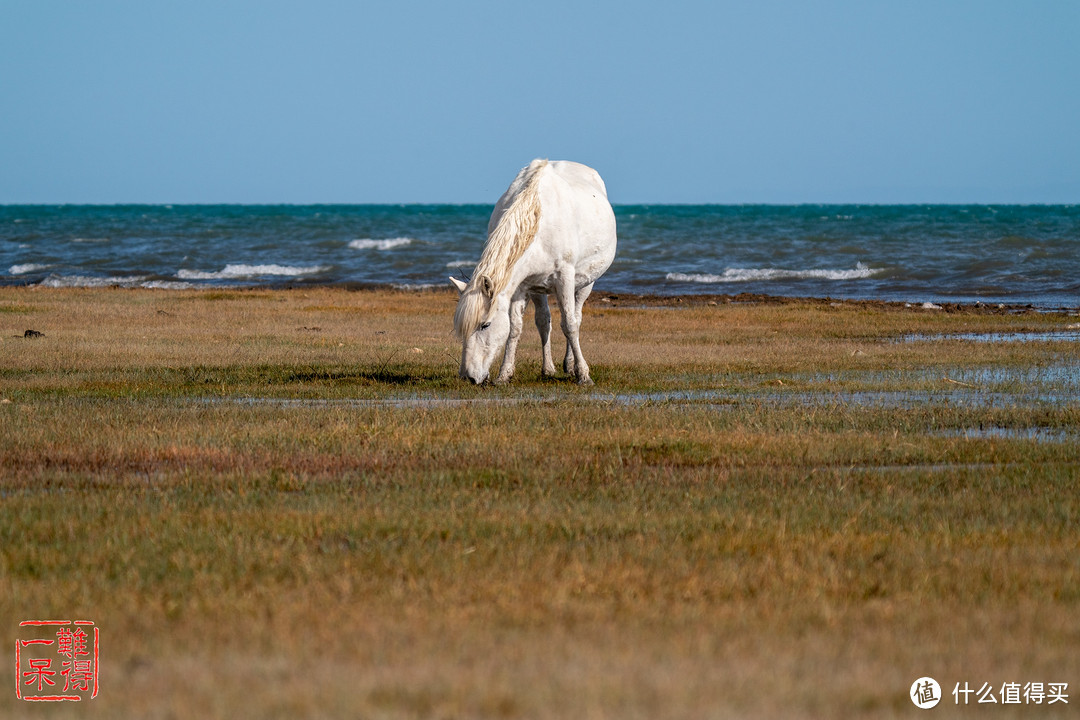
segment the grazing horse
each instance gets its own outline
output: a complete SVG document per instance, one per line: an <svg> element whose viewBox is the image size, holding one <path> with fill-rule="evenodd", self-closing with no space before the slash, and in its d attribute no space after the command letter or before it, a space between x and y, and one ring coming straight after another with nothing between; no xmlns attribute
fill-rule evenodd
<svg viewBox="0 0 1080 720"><path fill-rule="evenodd" d="M543 349L543 375L555 375L550 343L551 317L546 295L554 292L560 308L562 329L567 341L563 371L573 374L580 385L593 384L578 341L582 307L595 282L609 267L616 252L616 223L603 180L595 170L575 162L535 160L520 171L498 202L488 224L488 240L469 283L450 278L461 294L454 315L454 331L463 344L459 376L479 385L488 379L490 368L500 348L505 352L496 383L507 383L514 374L516 349L522 330L524 310L528 301L532 300Z"/></svg>

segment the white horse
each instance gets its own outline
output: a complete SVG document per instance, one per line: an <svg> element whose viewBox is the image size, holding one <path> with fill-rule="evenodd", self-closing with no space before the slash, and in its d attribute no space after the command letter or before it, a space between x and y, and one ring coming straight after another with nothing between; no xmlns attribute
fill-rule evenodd
<svg viewBox="0 0 1080 720"><path fill-rule="evenodd" d="M562 329L567 341L563 371L574 374L579 384L593 384L578 341L582 307L595 282L609 267L616 252L616 224L603 180L595 170L575 162L536 160L521 170L496 205L489 222L487 244L468 284L450 277L460 294L454 318L455 333L464 342L459 376L479 385L486 381L498 350L504 347L504 357L496 383L507 383L514 375L516 347L522 331L525 306L532 299L543 351L543 375L555 375L550 343L551 318L546 295L555 293L561 311Z"/></svg>

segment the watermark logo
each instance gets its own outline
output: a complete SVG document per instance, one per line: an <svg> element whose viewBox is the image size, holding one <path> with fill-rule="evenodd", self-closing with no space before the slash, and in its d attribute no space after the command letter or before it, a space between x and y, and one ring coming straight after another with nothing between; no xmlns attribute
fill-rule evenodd
<svg viewBox="0 0 1080 720"><path fill-rule="evenodd" d="M967 681L956 683L951 693L953 697L955 705L984 704L1017 705L1069 705L1068 682L1059 682L1030 681L1025 683L1015 682L1004 682L997 686L984 681L976 687ZM909 697L916 706L923 709L929 709L938 705L943 698L940 684L932 677L921 677L911 685Z"/></svg>
<svg viewBox="0 0 1080 720"><path fill-rule="evenodd" d="M99 645L99 628L90 620L28 620L20 623L20 637L15 643L16 678L16 695L20 700L39 702L79 701L96 698L99 687L98 667Z"/></svg>
<svg viewBox="0 0 1080 720"><path fill-rule="evenodd" d="M929 709L935 707L940 701L942 696L940 684L934 679L930 677L923 677L916 680L911 686L910 695L913 703L918 707L922 709Z"/></svg>
<svg viewBox="0 0 1080 720"><path fill-rule="evenodd" d="M965 680L962 687L958 681L952 692L957 705L967 705L973 702L980 704L1009 704L1040 705L1069 704L1068 683L1062 682L1029 682L1022 684L1018 682L1004 682L997 688L992 684L983 681L977 690Z"/></svg>

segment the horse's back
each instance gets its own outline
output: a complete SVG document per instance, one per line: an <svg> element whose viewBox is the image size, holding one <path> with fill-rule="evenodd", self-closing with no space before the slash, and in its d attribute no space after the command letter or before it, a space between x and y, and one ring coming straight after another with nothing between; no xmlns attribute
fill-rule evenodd
<svg viewBox="0 0 1080 720"><path fill-rule="evenodd" d="M607 198L606 185L597 171L589 166L572 161L548 161L537 159L520 170L507 189L499 199L489 220L488 229L489 235L495 229L503 215L523 189L530 174L538 164L545 164L544 175L540 179L541 194L549 196L548 208L564 207L584 204L610 207Z"/></svg>
<svg viewBox="0 0 1080 720"><path fill-rule="evenodd" d="M606 187L600 175L592 168L576 162L558 161L550 165L549 182L540 186L540 198L542 210L539 234L549 246L549 252L557 257L573 257L580 275L579 283L592 282L608 268L615 254L616 238L615 216L607 196Z"/></svg>
<svg viewBox="0 0 1080 720"><path fill-rule="evenodd" d="M555 161L548 164L552 172L559 178L581 194L593 196L597 193L605 202L607 199L607 193L605 184L598 172L587 165L571 161Z"/></svg>

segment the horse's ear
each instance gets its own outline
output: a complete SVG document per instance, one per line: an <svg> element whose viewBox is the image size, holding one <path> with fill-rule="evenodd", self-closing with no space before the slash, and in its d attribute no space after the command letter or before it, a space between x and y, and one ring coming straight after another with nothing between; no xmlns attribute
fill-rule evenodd
<svg viewBox="0 0 1080 720"><path fill-rule="evenodd" d="M463 293L467 287L466 283L454 277L449 277L451 283L458 289L459 293Z"/></svg>
<svg viewBox="0 0 1080 720"><path fill-rule="evenodd" d="M484 295L489 299L493 297L494 291L494 286L489 276L485 275L481 277L481 284L480 286Z"/></svg>

